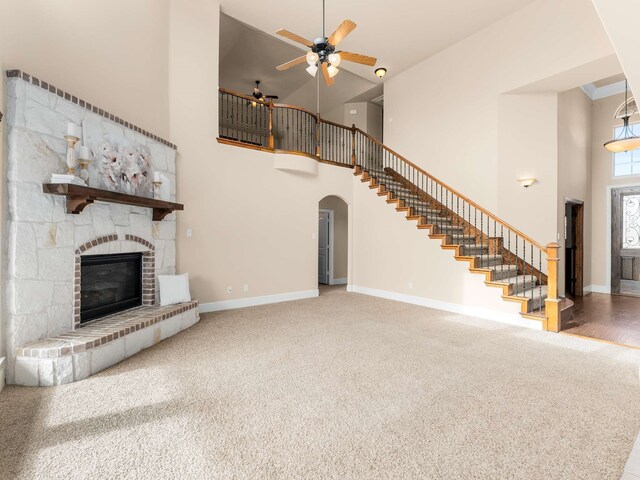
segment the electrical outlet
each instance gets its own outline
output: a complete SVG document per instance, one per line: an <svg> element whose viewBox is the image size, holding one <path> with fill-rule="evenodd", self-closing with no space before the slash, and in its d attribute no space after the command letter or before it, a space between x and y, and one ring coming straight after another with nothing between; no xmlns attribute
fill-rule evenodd
<svg viewBox="0 0 640 480"><path fill-rule="evenodd" d="M227 293L230 293L228 294L232 293L232 288L233 287L229 286L227 288Z"/></svg>
<svg viewBox="0 0 640 480"><path fill-rule="evenodd" d="M192 229L190 228L186 230L186 236L188 237L192 237Z"/></svg>
<svg viewBox="0 0 640 480"><path fill-rule="evenodd" d="M248 284L244 284L244 292L248 292L249 290L249 286Z"/></svg>
<svg viewBox="0 0 640 480"><path fill-rule="evenodd" d="M413 284L412 282L408 282L408 289L413 289Z"/></svg>
<svg viewBox="0 0 640 480"><path fill-rule="evenodd" d="M349 113L351 114L349 115L357 115L358 111L357 113L357 110L353 109L351 109Z"/></svg>

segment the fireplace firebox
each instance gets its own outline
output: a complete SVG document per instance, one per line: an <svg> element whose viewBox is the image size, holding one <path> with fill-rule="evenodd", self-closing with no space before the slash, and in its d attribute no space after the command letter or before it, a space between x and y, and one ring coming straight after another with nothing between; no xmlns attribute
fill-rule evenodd
<svg viewBox="0 0 640 480"><path fill-rule="evenodd" d="M82 325L102 317L138 306L142 305L142 253L127 253L125 254L88 255L81 257L80 325Z"/></svg>

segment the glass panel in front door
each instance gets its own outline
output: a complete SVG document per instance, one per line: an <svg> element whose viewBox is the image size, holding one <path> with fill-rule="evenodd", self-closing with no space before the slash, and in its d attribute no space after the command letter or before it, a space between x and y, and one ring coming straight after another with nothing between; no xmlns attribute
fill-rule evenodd
<svg viewBox="0 0 640 480"><path fill-rule="evenodd" d="M624 195L622 199L622 249L636 249L640 248L640 197L639 193L634 195Z"/></svg>

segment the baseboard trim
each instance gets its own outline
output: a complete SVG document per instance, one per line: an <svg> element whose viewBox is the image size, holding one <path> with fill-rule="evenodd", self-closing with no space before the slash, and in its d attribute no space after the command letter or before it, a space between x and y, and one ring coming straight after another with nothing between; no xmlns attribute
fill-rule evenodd
<svg viewBox="0 0 640 480"><path fill-rule="evenodd" d="M291 301L319 297L319 290L315 290L311 290L261 296L214 302L206 303L201 303L199 307L199 312L204 313L235 309Z"/></svg>
<svg viewBox="0 0 640 480"><path fill-rule="evenodd" d="M348 285L348 291L386 299L393 300L440 310L498 322L537 330L542 330L542 322L534 320L527 319L517 314L512 314L460 304L456 304L428 298L375 289L353 285Z"/></svg>
<svg viewBox="0 0 640 480"><path fill-rule="evenodd" d="M336 279L333 279L332 283L329 284L333 285L346 285L348 282L347 278L340 278Z"/></svg>
<svg viewBox="0 0 640 480"><path fill-rule="evenodd" d="M584 289L583 289L585 293L596 293L611 294L611 287L606 285L591 285L584 287Z"/></svg>

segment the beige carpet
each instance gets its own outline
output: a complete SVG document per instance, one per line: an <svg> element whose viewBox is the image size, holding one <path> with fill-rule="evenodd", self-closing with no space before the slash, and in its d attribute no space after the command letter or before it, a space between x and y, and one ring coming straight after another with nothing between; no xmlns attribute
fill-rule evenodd
<svg viewBox="0 0 640 480"><path fill-rule="evenodd" d="M55 388L6 388L0 395L0 477L4 479L202 479L329 478L352 479L619 479L640 423L638 371L640 359L637 351L559 335L541 333L331 289L320 298L206 315L197 326L83 382Z"/></svg>

